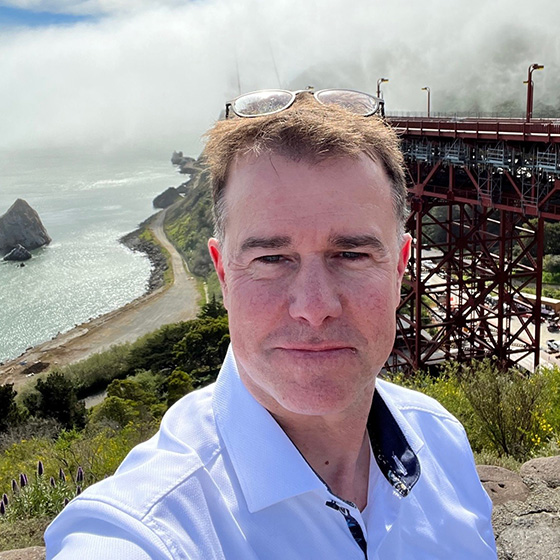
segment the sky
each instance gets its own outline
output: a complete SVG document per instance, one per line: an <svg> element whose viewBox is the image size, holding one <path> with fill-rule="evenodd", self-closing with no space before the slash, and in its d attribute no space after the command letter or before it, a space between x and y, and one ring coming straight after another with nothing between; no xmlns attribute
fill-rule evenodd
<svg viewBox="0 0 560 560"><path fill-rule="evenodd" d="M560 34L556 33L560 19L560 2L553 0L397 0L0 0L0 151L47 147L60 150L81 146L102 151L132 149L197 151L202 133L217 119L224 103L242 92L265 88L345 87L375 93L377 80L382 76L390 80L382 86L388 112L419 112L427 110L425 86L431 87L432 112L525 110L527 66L537 62L546 68L533 74L535 85L535 112L560 114Z"/></svg>

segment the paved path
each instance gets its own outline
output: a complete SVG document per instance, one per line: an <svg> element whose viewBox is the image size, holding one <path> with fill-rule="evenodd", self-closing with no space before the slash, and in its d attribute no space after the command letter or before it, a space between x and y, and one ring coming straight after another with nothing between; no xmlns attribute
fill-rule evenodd
<svg viewBox="0 0 560 560"><path fill-rule="evenodd" d="M144 296L119 309L77 327L66 333L33 348L21 356L0 367L0 384L13 383L16 389L30 379L24 373L25 368L38 361L52 365L63 365L81 360L92 354L108 349L112 345L135 341L139 337L167 324L194 318L198 311L197 300L199 296L196 290L195 282L186 270L183 259L167 238L163 230L164 210L158 214L150 227L158 240L170 253L175 282L170 287L162 288ZM27 362L24 367L19 364L23 361Z"/></svg>

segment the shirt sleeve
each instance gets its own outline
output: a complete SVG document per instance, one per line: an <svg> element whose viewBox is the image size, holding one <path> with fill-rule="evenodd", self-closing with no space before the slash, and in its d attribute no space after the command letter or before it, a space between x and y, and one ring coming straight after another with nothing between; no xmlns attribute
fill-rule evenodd
<svg viewBox="0 0 560 560"><path fill-rule="evenodd" d="M92 500L80 500L68 505L47 529L45 534L46 552L46 560L53 560L171 560L179 555L174 553L154 529L132 515L108 504ZM185 558L184 553L180 557Z"/></svg>

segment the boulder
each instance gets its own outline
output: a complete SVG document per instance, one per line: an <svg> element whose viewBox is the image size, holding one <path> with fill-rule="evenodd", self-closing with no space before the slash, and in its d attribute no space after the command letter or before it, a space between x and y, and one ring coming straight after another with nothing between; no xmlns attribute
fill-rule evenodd
<svg viewBox="0 0 560 560"><path fill-rule="evenodd" d="M511 560L549 560L558 557L560 549L560 516L546 512L541 512L516 518L507 529L502 532L498 541L500 558Z"/></svg>
<svg viewBox="0 0 560 560"><path fill-rule="evenodd" d="M156 208L166 208L170 206L178 200L182 198L175 187L171 187L153 199L153 206Z"/></svg>
<svg viewBox="0 0 560 560"><path fill-rule="evenodd" d="M25 201L21 199L17 199L4 215L0 216L0 255L8 253L17 246L21 245L28 250L32 250L50 243L51 239L41 221L36 211Z"/></svg>
<svg viewBox="0 0 560 560"><path fill-rule="evenodd" d="M529 489L525 484L520 476L514 472L504 468L496 466L480 465L477 468L480 479L485 489L492 500L494 505L503 504L509 501L516 500L524 501L529 494Z"/></svg>
<svg viewBox="0 0 560 560"><path fill-rule="evenodd" d="M5 261L22 261L29 260L32 256L30 252L26 248L19 244L15 248L10 251L3 259Z"/></svg>
<svg viewBox="0 0 560 560"><path fill-rule="evenodd" d="M178 165L180 164L182 159L183 159L183 153L182 151L176 152L178 151L174 151L171 158L171 163L174 165Z"/></svg>
<svg viewBox="0 0 560 560"><path fill-rule="evenodd" d="M514 499L500 503L494 502L492 518L498 553L498 560L547 560L558 557L560 546L560 487L551 487L555 479L555 467L558 463L552 458L534 459L521 466L520 474L528 494L524 499ZM482 477L489 478L485 471L486 467L482 467ZM505 469L501 469L494 474L503 476ZM502 484L505 479L496 477L499 483Z"/></svg>
<svg viewBox="0 0 560 560"><path fill-rule="evenodd" d="M45 548L36 546L36 547L0 552L0 560L44 560L46 556Z"/></svg>
<svg viewBox="0 0 560 560"><path fill-rule="evenodd" d="M550 457L544 457L533 459L523 464L520 470L520 473L523 478L529 478L543 481L549 488L560 488L560 456L554 456Z"/></svg>

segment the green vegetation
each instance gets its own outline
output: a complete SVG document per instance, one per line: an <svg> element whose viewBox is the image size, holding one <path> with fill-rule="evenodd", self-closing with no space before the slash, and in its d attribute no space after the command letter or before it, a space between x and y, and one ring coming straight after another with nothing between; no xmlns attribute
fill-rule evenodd
<svg viewBox="0 0 560 560"><path fill-rule="evenodd" d="M213 235L213 223L210 181L208 172L204 171L191 181L191 185L182 201L170 208L166 215L165 230L167 235L186 261L192 274L207 282L207 286L209 297L221 298L221 294L218 281L207 248L207 240Z"/></svg>
<svg viewBox="0 0 560 560"><path fill-rule="evenodd" d="M455 362L447 362L438 376L421 373L408 377L399 374L392 377L392 381L422 392L436 399L462 422L467 432L473 450L488 462L499 464L521 462L532 457L559 453L560 444L560 367L545 368L530 376L514 369L501 370L495 361L488 359L481 362L462 364Z"/></svg>
<svg viewBox="0 0 560 560"><path fill-rule="evenodd" d="M17 395L11 384L0 387L0 406L2 411L0 431L0 550L39 544L46 522L65 506L65 501L87 486L113 473L133 446L153 436L166 409L185 394L214 380L225 355L229 341L227 315L220 302L213 298L201 310L196 319L163 327L131 344L113 347L107 352L93 356L82 362L55 370L39 378L35 386L26 388L22 395ZM87 411L81 398L105 390L108 397ZM30 531L15 531L15 524L20 524L29 522ZM63 473L77 473L70 478Z"/></svg>

